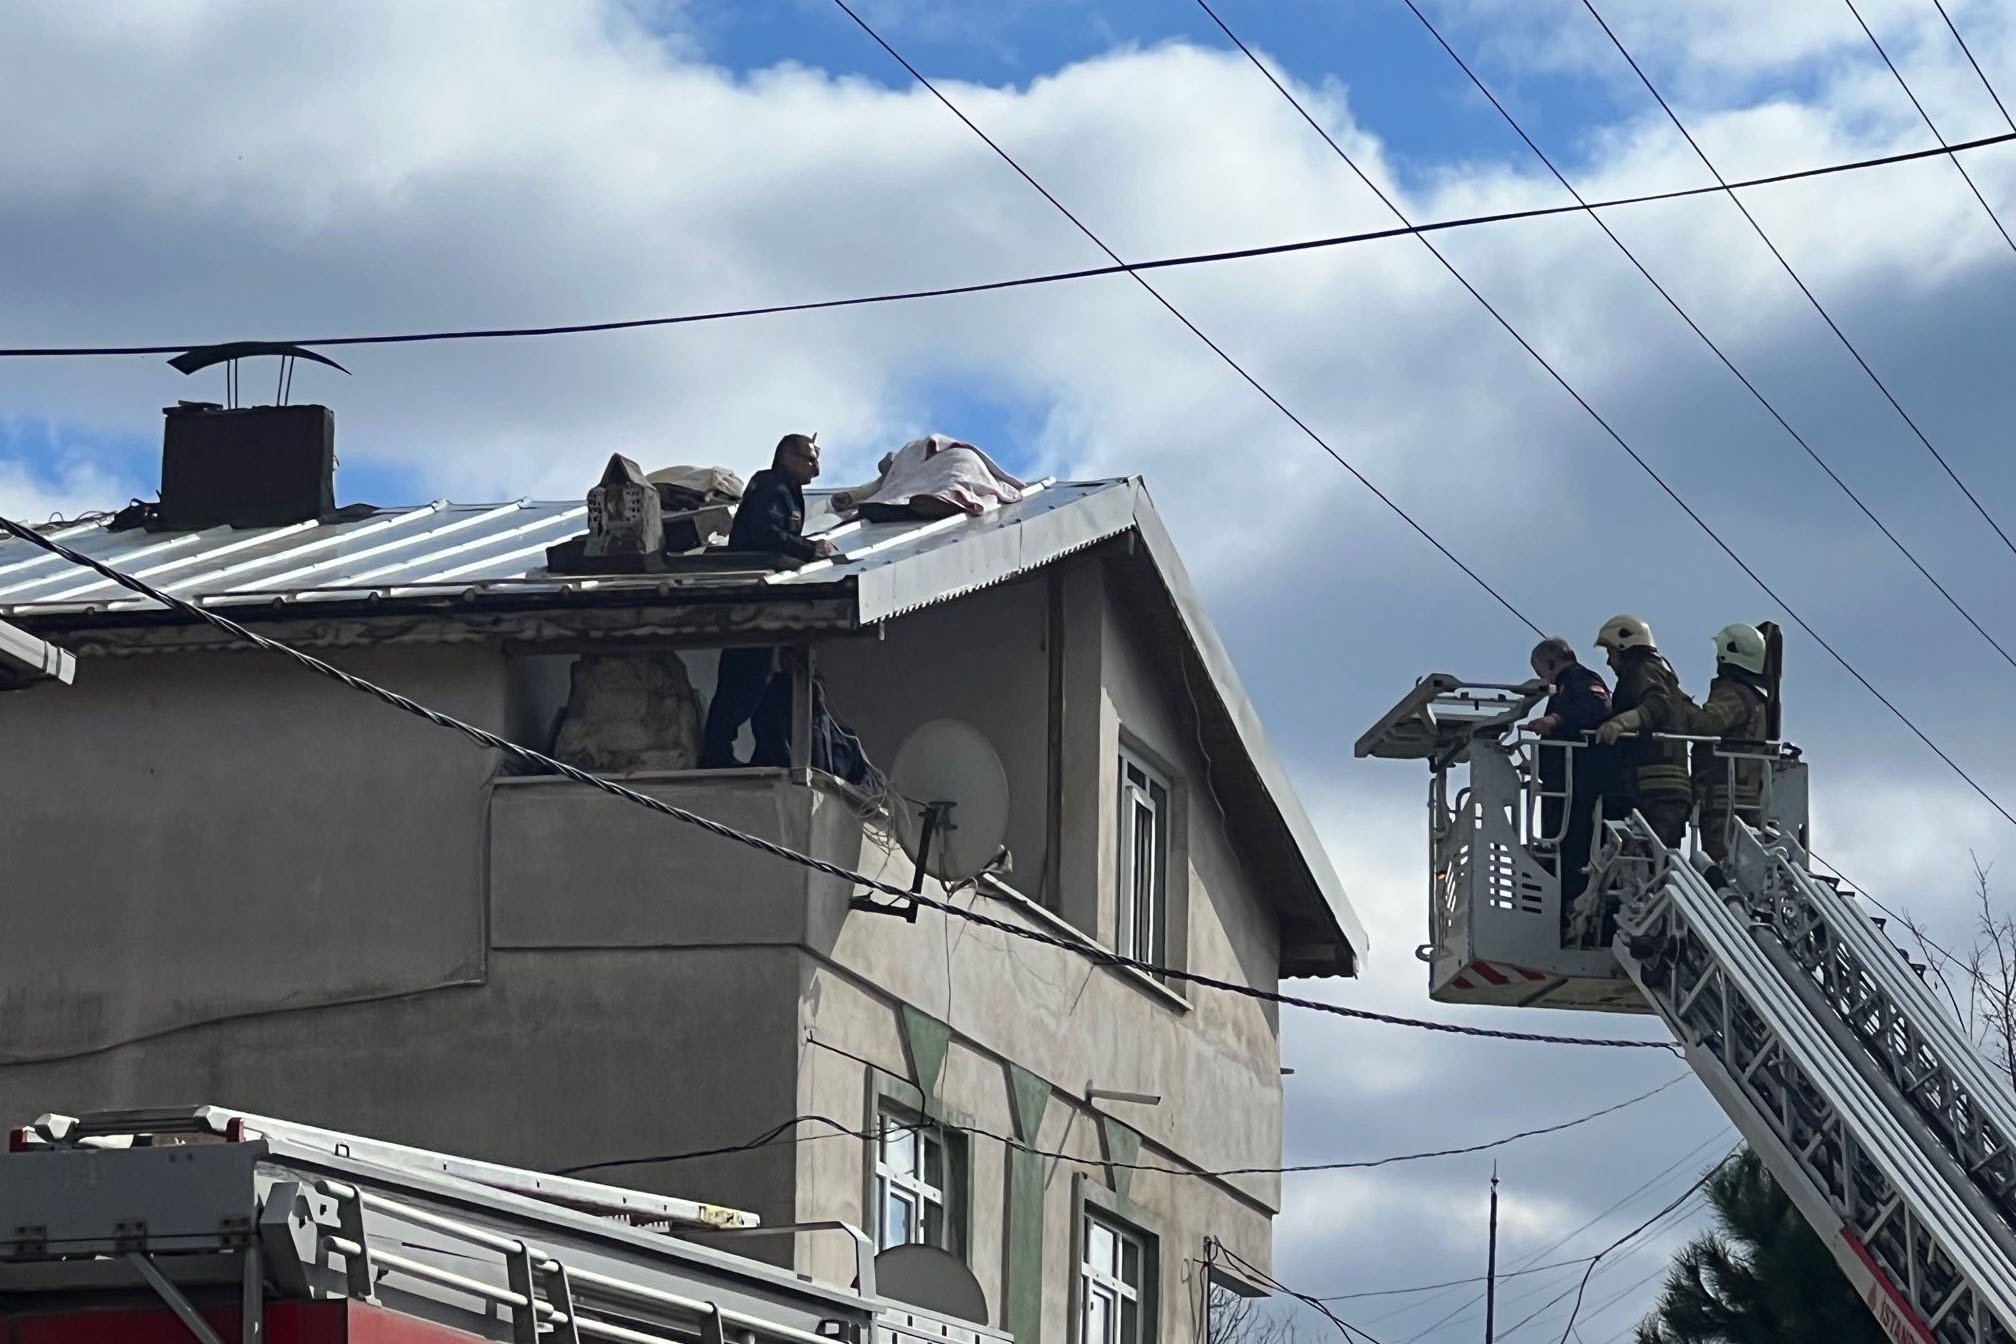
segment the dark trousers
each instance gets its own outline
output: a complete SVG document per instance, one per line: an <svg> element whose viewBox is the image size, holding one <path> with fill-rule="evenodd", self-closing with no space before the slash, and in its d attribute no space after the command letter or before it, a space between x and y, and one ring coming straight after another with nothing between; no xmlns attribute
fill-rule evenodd
<svg viewBox="0 0 2016 1344"><path fill-rule="evenodd" d="M790 764L790 681L787 675L773 675L774 653L773 648L725 648L719 655L716 686L704 724L699 763L701 769L729 768L739 764L734 755L735 742L745 722L752 726L755 743L750 766L783 767Z"/></svg>
<svg viewBox="0 0 2016 1344"><path fill-rule="evenodd" d="M1677 849L1684 844L1688 822L1692 814L1693 804L1691 796L1662 794L1639 798L1635 805L1660 841L1669 848Z"/></svg>

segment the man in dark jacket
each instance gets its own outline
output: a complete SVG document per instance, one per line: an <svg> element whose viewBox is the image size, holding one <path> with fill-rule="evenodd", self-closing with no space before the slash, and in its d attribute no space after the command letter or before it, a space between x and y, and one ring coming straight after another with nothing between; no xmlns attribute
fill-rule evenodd
<svg viewBox="0 0 2016 1344"><path fill-rule="evenodd" d="M1611 715L1610 691L1599 674L1580 664L1571 645L1563 638L1549 637L1533 648L1529 661L1536 676L1554 688L1542 716L1528 724L1524 730L1542 739L1536 757L1542 795L1540 824L1543 839L1559 842L1562 907L1565 912L1585 888L1596 813L1604 796L1613 790L1615 748L1590 744L1586 736Z"/></svg>
<svg viewBox="0 0 2016 1344"><path fill-rule="evenodd" d="M1665 846L1681 846L1693 805L1692 782L1688 766L1687 743L1653 739L1654 733L1686 733L1695 707L1681 689L1676 675L1658 650L1646 621L1627 614L1611 618L1599 631L1598 646L1603 648L1616 678L1612 716L1598 728L1598 741L1606 745L1632 734L1621 747L1619 765L1632 803Z"/></svg>
<svg viewBox="0 0 2016 1344"><path fill-rule="evenodd" d="M768 647L724 648L719 657L716 686L703 729L699 766L703 769L736 767L734 744L743 724L750 722L755 740L751 766L783 767L789 764L790 704L788 678L774 674L775 650ZM729 538L730 550L761 552L801 564L836 555L832 542L802 536L805 512L802 488L820 475L820 454L814 436L787 434L777 443L771 467L752 476L737 507Z"/></svg>

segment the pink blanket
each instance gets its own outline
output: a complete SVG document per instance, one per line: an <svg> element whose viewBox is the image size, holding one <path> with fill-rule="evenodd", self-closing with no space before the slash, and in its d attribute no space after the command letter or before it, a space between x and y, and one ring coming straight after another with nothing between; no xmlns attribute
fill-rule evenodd
<svg viewBox="0 0 2016 1344"><path fill-rule="evenodd" d="M883 460L881 477L866 486L839 492L833 502L837 511L848 512L869 504L907 508L928 500L974 515L1021 500L1026 484L1003 470L979 448L939 433L909 442Z"/></svg>

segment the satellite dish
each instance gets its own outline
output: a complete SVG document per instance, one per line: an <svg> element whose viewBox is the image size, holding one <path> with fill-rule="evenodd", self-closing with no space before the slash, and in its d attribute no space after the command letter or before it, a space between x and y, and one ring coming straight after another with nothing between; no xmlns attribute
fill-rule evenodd
<svg viewBox="0 0 2016 1344"><path fill-rule="evenodd" d="M971 725L951 718L929 721L914 730L896 755L890 778L897 799L897 838L919 869L944 882L966 881L993 866L1000 857L1008 821L1009 789L1005 768L987 738Z"/></svg>
<svg viewBox="0 0 2016 1344"><path fill-rule="evenodd" d="M971 1270L955 1256L944 1249L920 1243L893 1246L875 1257L876 1288L880 1296L942 1315L983 1325L988 1323L988 1308L984 1292Z"/></svg>

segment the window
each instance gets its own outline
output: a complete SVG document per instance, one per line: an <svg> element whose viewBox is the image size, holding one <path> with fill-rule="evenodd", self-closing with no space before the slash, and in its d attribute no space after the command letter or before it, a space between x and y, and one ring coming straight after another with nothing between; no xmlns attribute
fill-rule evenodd
<svg viewBox="0 0 2016 1344"><path fill-rule="evenodd" d="M943 1129L914 1117L881 1111L876 1142L875 1181L877 1244L879 1249L919 1242L951 1249L947 1219L947 1151Z"/></svg>
<svg viewBox="0 0 2016 1344"><path fill-rule="evenodd" d="M1170 790L1165 779L1134 756L1121 753L1120 819L1118 829L1118 913L1116 949L1121 955L1158 964L1164 960L1168 861L1170 850Z"/></svg>
<svg viewBox="0 0 2016 1344"><path fill-rule="evenodd" d="M1082 1318L1079 1344L1145 1344L1142 1324L1147 1254L1143 1238L1089 1211L1083 1215L1081 1278Z"/></svg>

